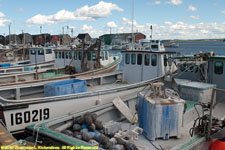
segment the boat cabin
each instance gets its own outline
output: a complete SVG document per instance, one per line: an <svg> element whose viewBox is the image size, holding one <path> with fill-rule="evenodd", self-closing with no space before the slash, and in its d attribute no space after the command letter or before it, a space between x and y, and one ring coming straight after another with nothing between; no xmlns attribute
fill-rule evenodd
<svg viewBox="0 0 225 150"><path fill-rule="evenodd" d="M128 83L134 83L143 81L165 75L165 73L169 71L170 67L174 71L177 69L173 63L171 67L170 65L169 67L168 58L175 56L175 52L170 52L166 51L162 52L158 51L123 51L124 65L124 80L125 78Z"/></svg>
<svg viewBox="0 0 225 150"><path fill-rule="evenodd" d="M204 59L200 58L195 59L195 57L193 56L183 56L177 58L178 70L178 74L179 78L192 80L193 81L197 81L202 80L200 81L205 82L218 85L217 86L217 88L221 88L224 89L225 87L224 77L225 75L225 56L210 56Z"/></svg>
<svg viewBox="0 0 225 150"><path fill-rule="evenodd" d="M54 49L55 55L55 61L56 67L64 67L67 65L73 66L75 67L77 72L82 72L82 68L81 68L83 53L81 49L72 50L67 48L68 49L64 49L60 48L62 49ZM95 64L97 59L98 51L94 50L92 50L88 52L84 59L85 67L86 65L87 70L92 70L95 68ZM104 66L105 66L113 62L113 58L110 57L109 50L101 50L100 53L100 64Z"/></svg>
<svg viewBox="0 0 225 150"><path fill-rule="evenodd" d="M29 49L29 56L31 63L38 63L50 61L54 60L54 56L55 58L53 50L54 47L32 47L30 48Z"/></svg>
<svg viewBox="0 0 225 150"><path fill-rule="evenodd" d="M143 49L144 48L146 50L161 51L165 51L164 45L162 41L158 40L151 40L141 39L139 42L140 48L138 49Z"/></svg>

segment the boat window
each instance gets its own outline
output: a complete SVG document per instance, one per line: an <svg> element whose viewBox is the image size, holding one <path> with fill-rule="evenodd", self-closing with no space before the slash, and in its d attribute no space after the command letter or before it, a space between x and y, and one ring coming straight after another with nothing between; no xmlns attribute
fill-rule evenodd
<svg viewBox="0 0 225 150"><path fill-rule="evenodd" d="M72 52L69 52L69 58L72 59Z"/></svg>
<svg viewBox="0 0 225 150"><path fill-rule="evenodd" d="M199 66L195 65L195 70L196 74L198 71L198 67Z"/></svg>
<svg viewBox="0 0 225 150"><path fill-rule="evenodd" d="M189 69L191 72L194 72L194 64L190 64Z"/></svg>
<svg viewBox="0 0 225 150"><path fill-rule="evenodd" d="M91 59L91 52L88 52L87 55L88 61L92 60Z"/></svg>
<svg viewBox="0 0 225 150"><path fill-rule="evenodd" d="M46 49L46 54L52 54L52 49Z"/></svg>
<svg viewBox="0 0 225 150"><path fill-rule="evenodd" d="M101 52L101 59L104 60L104 52Z"/></svg>
<svg viewBox="0 0 225 150"><path fill-rule="evenodd" d="M166 68L167 64L167 60L168 62L167 55L164 55L164 65Z"/></svg>
<svg viewBox="0 0 225 150"><path fill-rule="evenodd" d="M126 64L130 64L130 54L126 54L125 57L125 62Z"/></svg>
<svg viewBox="0 0 225 150"><path fill-rule="evenodd" d="M30 54L31 52L31 55L35 55L36 54L36 50L31 50Z"/></svg>
<svg viewBox="0 0 225 150"><path fill-rule="evenodd" d="M217 61L216 63L215 61L214 68L214 73L217 74L223 74L223 62Z"/></svg>
<svg viewBox="0 0 225 150"><path fill-rule="evenodd" d="M183 64L181 64L180 66L179 64L180 70L181 71L183 72L185 69Z"/></svg>
<svg viewBox="0 0 225 150"><path fill-rule="evenodd" d="M74 59L77 60L77 52L74 52Z"/></svg>
<svg viewBox="0 0 225 150"><path fill-rule="evenodd" d="M65 53L63 51L62 53L62 59L66 58L65 57Z"/></svg>
<svg viewBox="0 0 225 150"><path fill-rule="evenodd" d="M136 54L131 54L131 64L136 64Z"/></svg>
<svg viewBox="0 0 225 150"><path fill-rule="evenodd" d="M62 52L59 52L59 59L63 58L62 57Z"/></svg>
<svg viewBox="0 0 225 150"><path fill-rule="evenodd" d="M145 65L148 66L149 66L150 62L150 55L149 54L145 54Z"/></svg>
<svg viewBox="0 0 225 150"><path fill-rule="evenodd" d="M69 52L65 52L66 54L66 59L70 58L69 57Z"/></svg>
<svg viewBox="0 0 225 150"><path fill-rule="evenodd" d="M152 45L151 48L158 48L158 45Z"/></svg>
<svg viewBox="0 0 225 150"><path fill-rule="evenodd" d="M38 55L44 55L44 50L40 50L42 49L38 50Z"/></svg>
<svg viewBox="0 0 225 150"><path fill-rule="evenodd" d="M157 55L156 54L152 54L151 57L151 64L152 66L156 66L157 64Z"/></svg>
<svg viewBox="0 0 225 150"><path fill-rule="evenodd" d="M105 60L108 60L108 52L106 50L105 55Z"/></svg>
<svg viewBox="0 0 225 150"><path fill-rule="evenodd" d="M58 56L58 52L55 52L55 57L57 60Z"/></svg>
<svg viewBox="0 0 225 150"><path fill-rule="evenodd" d="M78 58L80 61L82 57L82 53L80 52L78 52Z"/></svg>
<svg viewBox="0 0 225 150"><path fill-rule="evenodd" d="M96 59L96 52L92 52L92 60L95 61Z"/></svg>
<svg viewBox="0 0 225 150"><path fill-rule="evenodd" d="M142 65L142 54L137 54L137 63L138 65Z"/></svg>

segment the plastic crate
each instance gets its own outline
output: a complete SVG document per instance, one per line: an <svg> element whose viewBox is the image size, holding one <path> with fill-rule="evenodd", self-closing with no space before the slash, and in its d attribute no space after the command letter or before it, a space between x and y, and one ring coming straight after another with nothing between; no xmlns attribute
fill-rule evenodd
<svg viewBox="0 0 225 150"><path fill-rule="evenodd" d="M24 71L34 71L34 67L30 66L26 66L25 68L24 66Z"/></svg>
<svg viewBox="0 0 225 150"><path fill-rule="evenodd" d="M171 104L157 103L153 103L144 97L142 96L145 94L140 94L138 98L139 102L138 108L139 124L140 127L143 128L143 134L150 140L155 140L158 138L164 138L162 139L167 140L171 137L175 137L179 138L181 134L181 130L183 114L184 106L184 102L183 100Z"/></svg>
<svg viewBox="0 0 225 150"><path fill-rule="evenodd" d="M78 93L86 92L86 81L84 80L75 79L71 79L69 80L65 80L57 82L53 82L45 84L44 85L44 93L45 97L54 96L64 95Z"/></svg>
<svg viewBox="0 0 225 150"><path fill-rule="evenodd" d="M212 93L212 89L217 87L215 86L217 85L213 84L206 83L191 81L192 80L179 79L175 79L176 83L177 83L180 97L186 100L194 101L198 102L202 102L206 103L211 101Z"/></svg>

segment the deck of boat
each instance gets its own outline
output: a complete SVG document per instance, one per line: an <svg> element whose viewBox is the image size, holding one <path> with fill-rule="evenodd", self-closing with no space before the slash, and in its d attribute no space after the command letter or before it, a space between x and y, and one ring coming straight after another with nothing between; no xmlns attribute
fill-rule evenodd
<svg viewBox="0 0 225 150"><path fill-rule="evenodd" d="M123 83L113 83L113 84L97 85L93 86L91 85L87 86L87 91L90 92L103 90L108 89L115 88L127 85L129 84ZM46 97L44 95L44 90L43 92L36 94L25 96L21 97L21 100L29 99L40 98Z"/></svg>
<svg viewBox="0 0 225 150"><path fill-rule="evenodd" d="M141 150L158 149L169 149L173 150L182 149L187 150L191 149L195 149L194 145L198 145L204 142L203 146L208 147L210 142L208 143L206 142L204 137L200 137L196 135L192 137L190 136L189 131L190 129L193 125L194 121L197 117L197 114L195 109L194 108L194 104L196 104L196 102L190 101L188 101L188 108L187 108L183 118L183 124L180 132L181 134L180 138L174 137L169 137L169 140L158 139L155 141L150 141L143 135L139 136L137 141L135 141L136 146ZM133 128L139 124L133 125L131 125L122 115L118 115L119 111L115 108L113 108L113 104L110 103L99 106L93 107L87 110L85 110L76 114L73 115L77 116L81 115L86 112L91 112L104 109L108 111L111 111L111 113L99 112L100 116L99 115L100 120L104 123L113 119L117 119L115 121L121 120L121 118L123 118L122 125L122 129L125 130L129 130ZM55 131L56 128L70 120L73 116L67 116L69 117L62 118L54 120L54 119L48 123L43 123L46 125L39 124L41 127L46 128L42 130L50 135L59 134L59 133ZM224 109L225 107L225 103L218 103L215 107L213 112L213 116L217 118L221 119L225 117ZM93 88L97 88L92 90L108 88L110 88L113 86L104 85L106 86L95 87ZM122 85L120 83L116 83L112 85L115 87L120 86ZM127 101L126 100L126 104L128 102L128 107L132 107L130 106L133 105ZM62 138L63 137L67 138L71 138L64 134L63 134ZM196 108L198 109L200 114L201 114L201 108ZM204 150L204 147L199 148ZM207 143L208 145L205 144Z"/></svg>
<svg viewBox="0 0 225 150"><path fill-rule="evenodd" d="M48 81L38 82L24 83L24 84L12 85L1 87L0 88L0 94L2 98L13 100L21 100L39 98L43 98L44 96L44 85L47 83L54 82L58 82L56 81L52 81L50 78ZM122 76L122 72L113 72L111 73L106 73L101 75L97 75L81 77L77 78L78 79L86 80L87 82L87 91L92 91L101 90L112 87L118 87L120 83L121 79L117 81L117 76ZM61 81L63 80L59 80L57 81ZM67 80L70 79L69 77Z"/></svg>
<svg viewBox="0 0 225 150"><path fill-rule="evenodd" d="M141 150L153 150L157 149L162 150L178 150L183 149L187 150L192 149L193 144L194 145L198 145L199 143L199 141L205 141L205 137L201 137L197 136L191 137L189 133L189 129L193 126L194 120L186 124L185 124L181 130L181 136L180 138L172 137L168 139L170 140L164 140L161 138L160 138L155 141L149 141L144 135L140 135L135 143L137 147ZM213 112L213 116L217 118L222 119L225 117L225 113L224 109L225 107L225 103L220 103L216 105L214 110ZM127 121L123 121L122 124L122 129L124 130L128 130L132 129L138 125L132 125ZM184 117L184 119L188 119L186 118Z"/></svg>

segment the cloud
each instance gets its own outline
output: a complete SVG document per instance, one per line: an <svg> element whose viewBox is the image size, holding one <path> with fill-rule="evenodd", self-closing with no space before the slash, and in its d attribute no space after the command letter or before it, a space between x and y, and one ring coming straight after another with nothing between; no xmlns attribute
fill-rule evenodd
<svg viewBox="0 0 225 150"><path fill-rule="evenodd" d="M109 22L107 23L107 27L116 28L118 27L114 21Z"/></svg>
<svg viewBox="0 0 225 150"><path fill-rule="evenodd" d="M5 14L1 12L0 13L0 27L4 27L6 24L7 23L11 22L11 20L7 19L5 19Z"/></svg>
<svg viewBox="0 0 225 150"><path fill-rule="evenodd" d="M225 27L223 23L207 23L189 24L188 24L184 22L180 21L173 24L169 25L165 27L165 26L154 25L153 28L153 37L155 37L157 39L195 39L214 38L224 38L225 31ZM148 33L146 29L145 35L147 33Z"/></svg>
<svg viewBox="0 0 225 150"><path fill-rule="evenodd" d="M134 32L138 31L146 35L147 38L151 37L150 36L150 25L154 26L153 27L153 39L158 39L162 40L167 39L207 39L220 38L224 38L225 32L225 22L221 23L205 23L189 24L183 21L180 21L173 23L169 21L165 21L162 25L158 24L147 23L143 24L138 24L138 26L142 26L144 28L134 28ZM88 33L93 37L98 37L103 34L108 33L108 28L103 28L97 29L90 25L84 24L79 30L79 32L83 32ZM122 19L122 24L116 28L114 28L114 32L117 33L130 33L131 29L130 20L126 19L124 19L123 21ZM129 24L125 24L124 20L125 21L129 22Z"/></svg>
<svg viewBox="0 0 225 150"><path fill-rule="evenodd" d="M190 16L190 18L198 20L196 19L200 19L200 16Z"/></svg>
<svg viewBox="0 0 225 150"><path fill-rule="evenodd" d="M188 7L188 10L192 11L196 11L197 9L197 8L191 5Z"/></svg>
<svg viewBox="0 0 225 150"><path fill-rule="evenodd" d="M1 11L0 13L0 18L6 17L5 16Z"/></svg>
<svg viewBox="0 0 225 150"><path fill-rule="evenodd" d="M170 0L172 1L168 1L167 4L178 5L182 4L182 0Z"/></svg>
<svg viewBox="0 0 225 150"><path fill-rule="evenodd" d="M0 27L4 27L6 24L7 23L11 22L11 20L7 19L0 18Z"/></svg>
<svg viewBox="0 0 225 150"><path fill-rule="evenodd" d="M80 32L81 31L85 33L89 33L91 36L92 37L99 37L101 35L105 34L105 31L95 29L94 27L90 25L85 24L80 28Z"/></svg>
<svg viewBox="0 0 225 150"><path fill-rule="evenodd" d="M221 11L222 14L225 14L225 11Z"/></svg>
<svg viewBox="0 0 225 150"><path fill-rule="evenodd" d="M69 26L69 29L73 29L74 31L75 27L76 26Z"/></svg>
<svg viewBox="0 0 225 150"><path fill-rule="evenodd" d="M169 25L171 25L173 23L169 21L165 21L164 24Z"/></svg>
<svg viewBox="0 0 225 150"><path fill-rule="evenodd" d="M89 25L84 24L81 29L83 31L88 31L93 30L93 27L91 26L87 26Z"/></svg>
<svg viewBox="0 0 225 150"><path fill-rule="evenodd" d="M82 7L77 9L73 12L65 10L64 9L59 11L55 14L51 15L46 15L38 14L26 20L26 23L29 24L49 24L47 25L56 24L62 22L70 21L75 20L82 20L93 21L100 18L105 18L112 14L112 11L118 11L120 12L124 10L115 4L102 1L101 0L98 4L91 6L86 5Z"/></svg>
<svg viewBox="0 0 225 150"><path fill-rule="evenodd" d="M122 18L123 24L132 26L132 21L124 17ZM133 26L136 28L144 28L144 26L142 25L137 24L136 20L133 20Z"/></svg>
<svg viewBox="0 0 225 150"><path fill-rule="evenodd" d="M152 2L152 4L157 5L161 4L161 1L156 1Z"/></svg>

